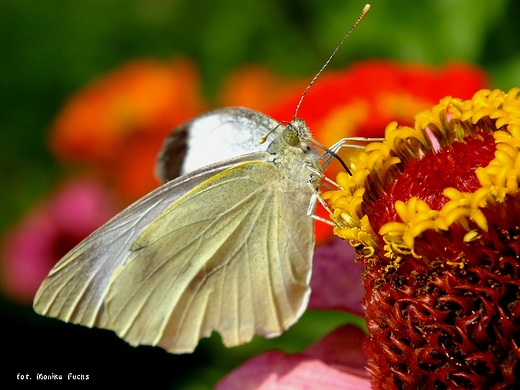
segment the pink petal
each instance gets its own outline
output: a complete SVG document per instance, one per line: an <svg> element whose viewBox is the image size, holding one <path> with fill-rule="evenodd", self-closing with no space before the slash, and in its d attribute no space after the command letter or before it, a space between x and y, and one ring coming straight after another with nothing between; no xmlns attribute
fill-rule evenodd
<svg viewBox="0 0 520 390"><path fill-rule="evenodd" d="M363 264L355 262L357 255L349 243L339 238L334 238L331 242L316 248L313 263L313 273L311 281L311 285L312 291L309 304L309 309L317 309L330 310L339 309L363 316L364 312L360 303L364 293L364 289L362 283L362 274Z"/></svg>
<svg viewBox="0 0 520 390"><path fill-rule="evenodd" d="M51 205L53 214L53 219L60 228L81 236L86 236L112 217L116 213L111 194L97 181L93 179L85 178L66 183L51 201Z"/></svg>
<svg viewBox="0 0 520 390"><path fill-rule="evenodd" d="M334 390L369 390L371 387L368 379L346 373L335 369L318 360L306 356L302 354L286 355L279 351L271 351L258 356L247 362L222 380L217 386L216 390L245 390L249 389L266 390L294 390L298 389L315 390L329 389Z"/></svg>
<svg viewBox="0 0 520 390"><path fill-rule="evenodd" d="M69 182L61 188L47 200L39 205L16 227L7 235L2 243L1 265L2 269L0 284L3 291L13 299L22 302L30 302L42 281L60 257L89 234L115 214L112 196L99 182L89 179L80 179Z"/></svg>
<svg viewBox="0 0 520 390"><path fill-rule="evenodd" d="M50 213L47 205L43 205L28 218L20 224L18 228L4 239L2 255L2 289L16 300L31 302L36 290L55 262L52 253L52 241L55 234L55 228L49 223Z"/></svg>
<svg viewBox="0 0 520 390"><path fill-rule="evenodd" d="M363 330L353 325L350 324L339 327L314 344L305 351L305 355L320 360L332 367L370 379L370 374L365 368L367 365L367 360L363 351L363 343L366 337Z"/></svg>

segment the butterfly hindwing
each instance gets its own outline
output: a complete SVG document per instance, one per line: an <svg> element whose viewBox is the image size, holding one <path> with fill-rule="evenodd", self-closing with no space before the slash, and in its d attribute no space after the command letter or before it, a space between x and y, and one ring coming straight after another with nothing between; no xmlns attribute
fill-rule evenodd
<svg viewBox="0 0 520 390"><path fill-rule="evenodd" d="M164 182L174 179L178 176L207 165L232 158L237 156L266 150L268 143L261 144L259 140L264 137L272 130L278 127L278 123L270 117L257 111L242 107L224 107L207 112L179 126L167 137L159 154L156 167L157 176Z"/></svg>
<svg viewBox="0 0 520 390"><path fill-rule="evenodd" d="M255 162L236 166L217 175L181 198L154 220L134 243L131 255L126 263L115 272L107 294L108 326L132 344L159 345L171 352L191 352L196 346L200 338L209 336L213 330L219 331L226 346L238 345L250 340L254 334L269 336L278 335L294 323L307 303L313 244L313 221L301 212L301 206L309 203L310 195L301 188L290 191L280 191L278 184L280 172L271 163ZM279 219L282 214L303 216L299 218Z"/></svg>

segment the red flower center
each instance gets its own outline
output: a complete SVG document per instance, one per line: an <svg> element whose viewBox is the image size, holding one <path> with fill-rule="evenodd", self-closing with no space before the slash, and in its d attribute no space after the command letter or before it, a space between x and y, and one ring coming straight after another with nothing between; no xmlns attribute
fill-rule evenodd
<svg viewBox="0 0 520 390"><path fill-rule="evenodd" d="M487 166L494 157L496 148L493 135L485 132L479 131L477 136L467 137L463 142L455 141L449 146L443 148L436 152L432 151L425 154L423 158L412 160L404 164L404 171L392 183L385 188L385 194L379 198L371 205L367 202L368 210L364 210L367 215L378 216L375 220L370 221L377 232L386 222L400 220L394 207L396 200L407 201L414 196L425 201L432 209L439 210L449 200L443 193L443 189L451 187L463 192L472 192L481 187L475 174L477 168Z"/></svg>

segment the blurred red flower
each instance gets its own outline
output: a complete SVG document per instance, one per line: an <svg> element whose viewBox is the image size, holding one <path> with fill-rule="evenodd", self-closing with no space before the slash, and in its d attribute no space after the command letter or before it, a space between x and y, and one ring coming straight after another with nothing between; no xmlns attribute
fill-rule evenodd
<svg viewBox="0 0 520 390"><path fill-rule="evenodd" d="M401 64L386 60L370 60L358 62L343 70L337 70L324 73L307 93L298 115L305 120L318 139L326 145L330 145L342 138L351 136L382 137L387 124L394 120L412 125L414 115L436 103L442 98L448 95L469 98L478 90L487 86L487 75L480 69L472 65L461 63L449 64L442 68L437 68L423 64ZM299 90L286 100L265 109L265 113L279 120L290 120L303 90Z"/></svg>

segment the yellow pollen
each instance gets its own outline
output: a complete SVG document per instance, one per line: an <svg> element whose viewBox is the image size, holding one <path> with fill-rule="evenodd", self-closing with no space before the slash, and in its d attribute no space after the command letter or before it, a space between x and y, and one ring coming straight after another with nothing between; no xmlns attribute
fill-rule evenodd
<svg viewBox="0 0 520 390"><path fill-rule="evenodd" d="M461 269L463 269L465 265L465 263L463 262L458 262L446 261L446 263L447 265L459 267Z"/></svg>
<svg viewBox="0 0 520 390"><path fill-rule="evenodd" d="M476 230L472 230L466 233L463 238L463 241L467 243L477 240L481 237L481 235L479 231L475 229Z"/></svg>

